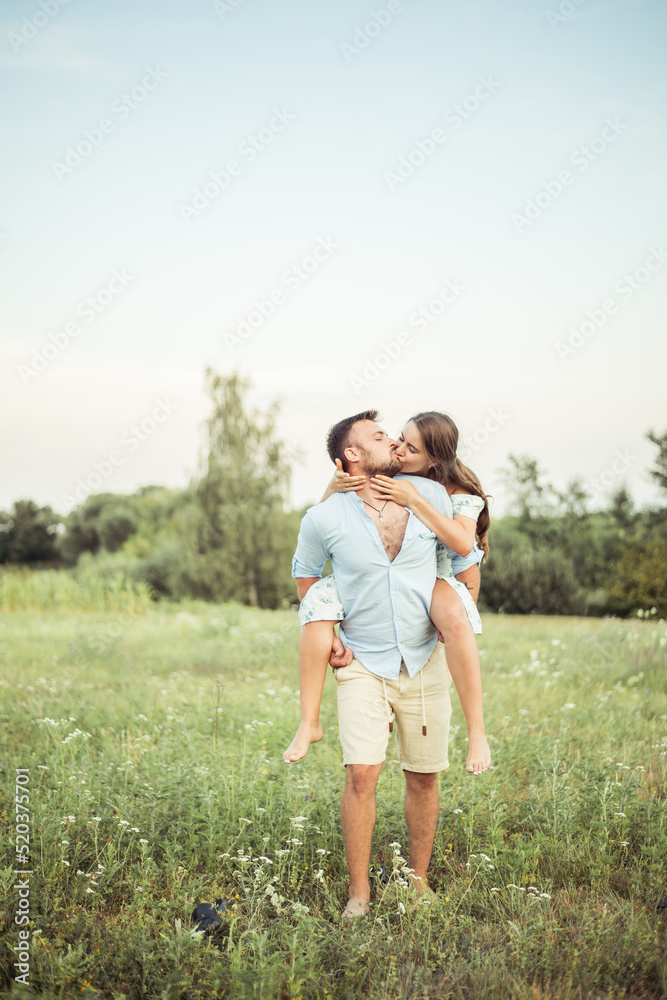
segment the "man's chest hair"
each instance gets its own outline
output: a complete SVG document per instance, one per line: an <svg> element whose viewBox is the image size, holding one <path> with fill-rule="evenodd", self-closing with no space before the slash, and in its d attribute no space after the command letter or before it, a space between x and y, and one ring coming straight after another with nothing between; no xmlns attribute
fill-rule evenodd
<svg viewBox="0 0 667 1000"><path fill-rule="evenodd" d="M382 521L376 520L376 526L387 555L392 561L396 557L402 546L409 516L408 512L404 507L388 515L385 515Z"/></svg>

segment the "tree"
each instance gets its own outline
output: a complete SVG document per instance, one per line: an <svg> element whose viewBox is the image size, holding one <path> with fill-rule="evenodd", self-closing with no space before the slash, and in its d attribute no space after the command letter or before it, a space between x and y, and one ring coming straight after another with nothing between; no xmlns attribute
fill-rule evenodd
<svg viewBox="0 0 667 1000"><path fill-rule="evenodd" d="M294 590L289 570L298 524L298 515L286 513L285 507L291 474L286 445L276 437L277 404L273 404L266 413L247 409L244 398L250 383L238 374L222 376L207 368L205 381L214 407L209 421L206 453L201 472L193 485L195 502L190 512L189 551L178 588L210 600L236 600L255 606L275 607Z"/></svg>
<svg viewBox="0 0 667 1000"><path fill-rule="evenodd" d="M560 513L569 525L573 525L585 519L588 515L588 509L589 493L581 477L576 475L567 484L563 493L554 491L558 501Z"/></svg>
<svg viewBox="0 0 667 1000"><path fill-rule="evenodd" d="M512 614L580 614L584 608L583 596L570 559L557 549L545 546L535 546L527 534L521 531L514 519L505 518L493 522L491 552L488 562L483 565L480 601L485 609Z"/></svg>
<svg viewBox="0 0 667 1000"><path fill-rule="evenodd" d="M649 474L657 483L661 490L667 491L667 430L662 435L658 435L653 431L649 431L646 436L648 440L658 447L658 453L654 460L655 464L654 468L649 470Z"/></svg>
<svg viewBox="0 0 667 1000"><path fill-rule="evenodd" d="M61 519L49 506L40 507L33 500L15 500L12 512L0 512L0 563L31 563L55 561L58 557L57 534Z"/></svg>
<svg viewBox="0 0 667 1000"><path fill-rule="evenodd" d="M618 527L623 532L627 531L633 524L635 520L634 503L626 484L622 484L613 493L610 499L609 512L613 520Z"/></svg>
<svg viewBox="0 0 667 1000"><path fill-rule="evenodd" d="M138 530L138 520L132 510L119 504L110 504L103 509L97 523L97 530L103 547L110 552L118 551L127 539Z"/></svg>
<svg viewBox="0 0 667 1000"><path fill-rule="evenodd" d="M635 613L639 610L648 611L655 607L658 617L667 617L667 540L659 539L640 545L632 545L623 550L619 559L609 567L609 580L608 584L610 604L614 612L625 615Z"/></svg>
<svg viewBox="0 0 667 1000"><path fill-rule="evenodd" d="M523 520L538 519L551 513L555 492L550 484L543 482L544 471L539 468L537 459L524 455L518 456L511 453L508 456L509 467L499 470L500 477L509 495L513 514Z"/></svg>

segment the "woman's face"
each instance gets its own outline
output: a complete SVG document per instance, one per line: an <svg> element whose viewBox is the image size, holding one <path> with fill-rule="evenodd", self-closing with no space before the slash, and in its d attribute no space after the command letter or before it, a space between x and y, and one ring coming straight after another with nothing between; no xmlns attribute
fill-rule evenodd
<svg viewBox="0 0 667 1000"><path fill-rule="evenodd" d="M401 462L401 472L405 474L427 476L429 465L421 435L414 423L410 421L402 431L394 447L394 453Z"/></svg>

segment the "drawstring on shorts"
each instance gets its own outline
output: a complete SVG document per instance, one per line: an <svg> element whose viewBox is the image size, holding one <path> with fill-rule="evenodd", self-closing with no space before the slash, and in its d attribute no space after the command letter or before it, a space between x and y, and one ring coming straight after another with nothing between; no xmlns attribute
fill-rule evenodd
<svg viewBox="0 0 667 1000"><path fill-rule="evenodd" d="M387 695L385 679L382 678L384 697L385 703L388 721L389 733L393 732L393 721L391 717L391 713L390 709Z"/></svg>
<svg viewBox="0 0 667 1000"><path fill-rule="evenodd" d="M423 670L419 671L421 691L422 715L422 735L426 737L427 733L424 690L423 679ZM389 733L393 732L393 723L391 710L389 705L386 687L385 679L383 676L382 680L384 697L388 723Z"/></svg>
<svg viewBox="0 0 667 1000"><path fill-rule="evenodd" d="M425 708L424 690L423 681L423 669L419 671L421 684L422 717L423 721L422 728L422 735L425 736L427 735L426 717Z"/></svg>

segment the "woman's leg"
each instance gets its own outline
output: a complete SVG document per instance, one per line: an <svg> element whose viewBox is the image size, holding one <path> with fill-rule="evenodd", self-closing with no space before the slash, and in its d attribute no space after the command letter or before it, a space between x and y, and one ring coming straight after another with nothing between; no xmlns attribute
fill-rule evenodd
<svg viewBox="0 0 667 1000"><path fill-rule="evenodd" d="M323 733L319 720L319 711L329 658L331 653L335 621L311 621L301 627L299 642L299 664L301 715L301 723L292 741L283 754L283 758L289 763L303 758L308 751L309 745L322 739Z"/></svg>
<svg viewBox="0 0 667 1000"><path fill-rule="evenodd" d="M456 591L444 580L437 579L433 592L430 615L432 621L444 639L448 666L465 716L469 739L467 762L467 770L477 775L489 767L491 760L490 750L486 739L483 712L481 669L478 647L464 605Z"/></svg>

